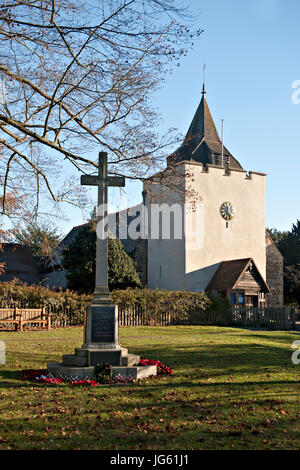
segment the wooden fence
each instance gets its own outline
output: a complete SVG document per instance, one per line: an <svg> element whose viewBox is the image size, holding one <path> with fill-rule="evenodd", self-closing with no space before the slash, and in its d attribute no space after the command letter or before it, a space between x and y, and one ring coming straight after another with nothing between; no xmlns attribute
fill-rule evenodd
<svg viewBox="0 0 300 470"><path fill-rule="evenodd" d="M277 308L268 307L264 308L256 308L240 306L234 306L226 310L220 311L193 311L184 315L180 315L173 311L171 306L169 311L155 311L137 306L125 307L119 304L119 326L153 326L194 325L211 326L215 325L224 326L261 327L276 329L292 330L296 328L297 315L295 309L287 307ZM82 325L84 321L84 316L81 312L77 312L68 307L46 308L46 313L52 313L52 326L55 327ZM25 308L39 306L26 304L17 306ZM16 306L13 304L5 307L12 308Z"/></svg>
<svg viewBox="0 0 300 470"><path fill-rule="evenodd" d="M241 306L233 306L231 309L231 319L232 325L263 327L275 329L293 330L296 329L296 312L294 308L286 307L271 307L257 308Z"/></svg>
<svg viewBox="0 0 300 470"><path fill-rule="evenodd" d="M146 308L142 308L139 306L124 307L120 304L118 308L119 318L119 326L161 326L184 325L231 325L231 313L229 310L223 312L213 311L192 311L184 315L173 311L171 305L169 311L161 310L163 311L154 311Z"/></svg>
<svg viewBox="0 0 300 470"><path fill-rule="evenodd" d="M194 311L184 316L177 315L172 312L151 312L134 307L128 308L123 308L119 306L119 326L160 326L183 325L196 325L211 326L215 325L226 326L241 326L262 327L289 330L296 329L296 316L295 309L287 307L277 308L270 307L258 308L239 306L234 306L223 312L213 311L198 312Z"/></svg>

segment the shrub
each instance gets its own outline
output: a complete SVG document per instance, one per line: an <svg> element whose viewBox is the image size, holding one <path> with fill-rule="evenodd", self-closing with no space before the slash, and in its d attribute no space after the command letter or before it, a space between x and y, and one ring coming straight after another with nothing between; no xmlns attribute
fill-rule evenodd
<svg viewBox="0 0 300 470"><path fill-rule="evenodd" d="M143 324L208 324L217 323L224 324L227 322L228 308L228 301L219 296L208 296L204 292L198 293L192 292L154 290L146 289L131 289L112 291L113 302L119 306L119 313L122 317L123 323L128 324L136 323Z"/></svg>
<svg viewBox="0 0 300 470"><path fill-rule="evenodd" d="M2 308L13 306L26 308L27 307L38 308L45 307L47 311L51 311L52 315L52 323L65 324L83 324L86 307L91 302L91 296L85 295L79 295L71 291L59 292L53 291L41 286L29 286L18 281L12 281L10 282L0 283L0 304Z"/></svg>
<svg viewBox="0 0 300 470"><path fill-rule="evenodd" d="M68 271L66 276L67 280L67 286L71 289L81 293L89 293L93 291L95 283L96 233L96 225L91 221L89 224L81 228L73 241L63 252L63 266ZM141 282L138 275L134 261L125 251L120 239L112 239L108 238L108 281L110 289L123 289L127 287L141 287Z"/></svg>
<svg viewBox="0 0 300 470"><path fill-rule="evenodd" d="M173 291L128 288L124 290L114 290L111 294L113 302L118 305L122 324L131 324L150 325L160 324L164 325L171 324L227 324L229 313L228 302L220 296L209 296L204 293ZM52 324L63 325L69 324L74 325L83 324L86 308L91 301L92 295L78 294L72 291L56 292L40 286L30 286L13 281L0 284L0 304L2 308L13 306L20 307L34 307L38 308L45 307L47 311L52 311Z"/></svg>

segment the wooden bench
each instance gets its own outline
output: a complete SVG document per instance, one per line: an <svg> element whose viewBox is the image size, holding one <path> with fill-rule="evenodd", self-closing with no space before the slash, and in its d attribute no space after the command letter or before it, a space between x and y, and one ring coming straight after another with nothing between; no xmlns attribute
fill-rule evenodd
<svg viewBox="0 0 300 470"><path fill-rule="evenodd" d="M23 331L24 324L38 324L43 326L50 330L51 326L51 314L46 312L45 308L39 308L41 309L33 308L0 308L0 324L12 324L15 326L15 330Z"/></svg>

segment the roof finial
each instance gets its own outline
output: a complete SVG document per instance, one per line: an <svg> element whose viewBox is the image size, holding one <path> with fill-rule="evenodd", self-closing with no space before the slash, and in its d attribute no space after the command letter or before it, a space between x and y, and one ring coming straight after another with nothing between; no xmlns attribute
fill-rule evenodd
<svg viewBox="0 0 300 470"><path fill-rule="evenodd" d="M203 86L202 93L204 96L206 92L205 89L205 72L206 64L204 64L203 67Z"/></svg>

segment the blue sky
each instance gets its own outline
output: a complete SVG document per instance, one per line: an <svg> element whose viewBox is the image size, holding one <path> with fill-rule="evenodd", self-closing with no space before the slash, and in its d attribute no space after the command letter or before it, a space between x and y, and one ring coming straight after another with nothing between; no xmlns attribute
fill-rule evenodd
<svg viewBox="0 0 300 470"><path fill-rule="evenodd" d="M292 104L292 83L300 78L299 54L300 50L300 30L299 26L300 8L300 0L193 0L189 3L193 9L197 9L198 15L195 24L203 28L204 32L192 51L166 80L161 89L154 97L154 103L161 113L161 131L175 126L182 134L186 133L201 98L203 64L206 63L206 98L219 132L224 118L224 143L245 169L267 173L266 184L266 226L285 230L290 229L293 222L300 218L299 204L300 142L300 105ZM64 211L69 214L68 221L59 224L62 232L66 233L72 226L82 223L83 219L79 210ZM133 204L141 202L141 185L136 183L128 183L126 187L129 203ZM116 199L118 189L110 190L110 197Z"/></svg>

